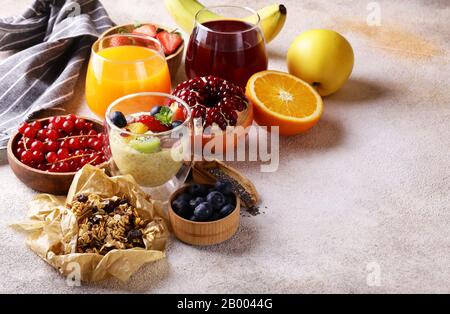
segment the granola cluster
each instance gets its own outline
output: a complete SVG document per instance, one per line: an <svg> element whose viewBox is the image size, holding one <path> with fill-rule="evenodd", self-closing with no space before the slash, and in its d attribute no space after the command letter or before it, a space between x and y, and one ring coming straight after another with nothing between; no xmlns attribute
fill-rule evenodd
<svg viewBox="0 0 450 314"><path fill-rule="evenodd" d="M79 228L77 240L77 253L95 253L104 255L111 250L116 249L127 249L137 247L145 247L143 240L143 230L148 222L140 218L136 210L127 199L118 197L107 198L103 198L96 194L92 194L88 195L80 194L69 206L78 219L78 224Z"/></svg>

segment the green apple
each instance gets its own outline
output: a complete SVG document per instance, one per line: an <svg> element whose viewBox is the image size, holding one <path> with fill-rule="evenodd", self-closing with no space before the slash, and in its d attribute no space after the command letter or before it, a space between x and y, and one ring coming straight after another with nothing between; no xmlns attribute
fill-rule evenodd
<svg viewBox="0 0 450 314"><path fill-rule="evenodd" d="M336 32L331 30L318 29L307 31L299 35L290 46L287 57L288 68L290 73L314 86L321 96L326 96L335 92L343 86L351 74L354 63L354 55L352 47L349 43L343 36Z"/></svg>

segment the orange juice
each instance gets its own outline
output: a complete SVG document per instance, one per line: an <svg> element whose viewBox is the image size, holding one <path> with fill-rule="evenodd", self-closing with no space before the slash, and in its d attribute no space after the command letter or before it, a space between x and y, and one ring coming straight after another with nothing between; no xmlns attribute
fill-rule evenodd
<svg viewBox="0 0 450 314"><path fill-rule="evenodd" d="M125 45L125 46L110 47L99 51L91 56L86 79L86 98L88 105L93 112L100 117L103 118L107 108L113 101L123 96L140 92L159 92L170 93L171 89L171 83L169 70L165 58L152 49L140 46Z"/></svg>

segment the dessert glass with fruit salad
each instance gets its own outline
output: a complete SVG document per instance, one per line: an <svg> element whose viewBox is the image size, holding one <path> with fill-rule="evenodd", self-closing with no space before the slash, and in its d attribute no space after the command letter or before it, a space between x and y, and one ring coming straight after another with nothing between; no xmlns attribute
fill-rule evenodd
<svg viewBox="0 0 450 314"><path fill-rule="evenodd" d="M116 34L99 38L93 45L86 78L86 98L89 108L99 117L103 118L108 107L113 101L123 96L140 92L158 92L169 93L171 89L171 82L170 75L163 48L160 42L156 39L146 35L136 34Z"/></svg>
<svg viewBox="0 0 450 314"><path fill-rule="evenodd" d="M139 185L154 198L166 201L171 193L185 182L192 163L192 156L190 152L191 134L192 123L190 107L182 100L169 94L150 92L133 94L118 99L109 106L106 113L106 130L108 142L106 146L106 154L110 161L111 170L114 175L131 175Z"/></svg>

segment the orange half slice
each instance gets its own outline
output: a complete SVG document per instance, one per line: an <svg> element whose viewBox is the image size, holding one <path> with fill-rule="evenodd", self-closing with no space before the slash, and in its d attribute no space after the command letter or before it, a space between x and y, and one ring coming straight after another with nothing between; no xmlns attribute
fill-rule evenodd
<svg viewBox="0 0 450 314"><path fill-rule="evenodd" d="M306 131L315 125L320 118L323 112L323 102L321 97L312 86L296 77L287 73L275 71L263 71L253 75L248 81L246 91L246 95L254 103L254 117L256 122L262 126L279 126L280 135L294 135Z"/></svg>

